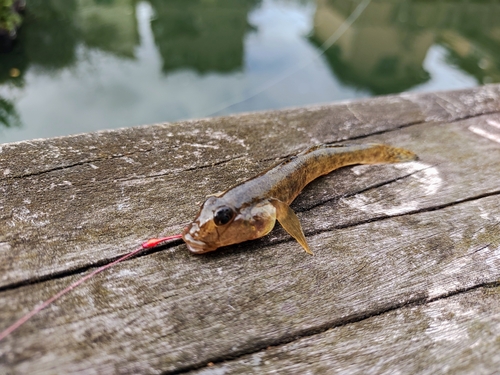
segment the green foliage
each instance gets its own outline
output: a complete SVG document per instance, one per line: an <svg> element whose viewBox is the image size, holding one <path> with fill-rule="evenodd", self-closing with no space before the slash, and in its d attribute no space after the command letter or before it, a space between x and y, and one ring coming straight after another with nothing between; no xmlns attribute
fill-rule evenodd
<svg viewBox="0 0 500 375"><path fill-rule="evenodd" d="M0 97L0 122L3 126L8 127L20 126L21 123L19 115L16 110L13 103L5 99Z"/></svg>
<svg viewBox="0 0 500 375"><path fill-rule="evenodd" d="M13 34L20 25L22 21L21 17L14 9L14 0L0 0L0 29L7 31L9 34Z"/></svg>

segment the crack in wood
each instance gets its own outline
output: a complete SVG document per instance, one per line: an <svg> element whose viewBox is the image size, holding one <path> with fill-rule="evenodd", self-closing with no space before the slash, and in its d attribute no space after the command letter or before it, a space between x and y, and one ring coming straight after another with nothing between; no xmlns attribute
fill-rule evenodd
<svg viewBox="0 0 500 375"><path fill-rule="evenodd" d="M368 134L364 134L340 140L343 142L346 141L364 139L370 137L374 135L379 135L389 133L395 131L397 131L408 128L412 126L427 124L430 122L428 120L418 121L406 123L390 129L385 129L375 132ZM450 120L442 119L438 119L432 121L434 122L444 121L447 124L451 124L467 120L473 118L491 115L500 113L500 111L489 111L476 114L466 115L462 117L458 117Z"/></svg>
<svg viewBox="0 0 500 375"><path fill-rule="evenodd" d="M229 159L225 159L220 161L184 169L173 170L166 173L162 173L141 177L126 179L120 179L117 181L130 181L134 180L152 178L164 176L170 173L180 173L189 171L200 170L229 163L235 160L244 158L247 155L241 154ZM342 139L332 142L327 142L332 144L337 143L341 143L363 139L376 135L386 134L389 133L414 126L429 123L425 120L421 121L409 122L390 129L386 129L378 131ZM474 114L456 118L446 122L450 124L466 120L472 118L496 114L500 114L500 111L491 111L489 112L485 112L478 114ZM300 149L295 152L270 158L257 159L255 163L274 161L278 162L301 151ZM366 189L353 194L357 194L370 189ZM351 108L347 109L352 113ZM373 187L380 187L377 184ZM390 181L391 182L398 181L396 180ZM350 194L345 197L351 196Z"/></svg>
<svg viewBox="0 0 500 375"><path fill-rule="evenodd" d="M241 154L236 156L229 159L219 160L221 161L201 165L185 169L180 168L176 170L172 170L168 172L153 174L146 176L126 178L116 179L116 181L121 182L150 179L160 177L167 176L174 173L179 173L205 169L214 167L220 165L226 164L238 160L242 159L247 155Z"/></svg>
<svg viewBox="0 0 500 375"><path fill-rule="evenodd" d="M6 291L17 289L26 286L34 285L48 281L60 279L84 273L93 269L104 266L120 258L126 254L121 254L110 258L102 259L94 263L90 263L82 266L37 277L5 285L0 287L0 293ZM133 257L132 257L127 260L138 258L156 253L179 245L183 240L174 240L160 246L150 249L145 249Z"/></svg>
<svg viewBox="0 0 500 375"><path fill-rule="evenodd" d="M362 220L343 225L339 225L324 229L313 231L305 231L306 238L307 237L313 236L332 231L357 227L365 224L379 222L395 218L409 216L417 215L421 213L430 212L439 210L465 203L478 200L496 195L500 195L500 190L497 191L486 193L456 201L419 209L399 214L385 215L373 217L365 220ZM273 241L268 244L263 245L262 247L276 246L276 245L289 242L293 242L294 240L287 237L287 238L281 240ZM300 212L306 212L310 210L308 209ZM495 222L494 226L500 224Z"/></svg>
<svg viewBox="0 0 500 375"><path fill-rule="evenodd" d="M307 207L303 209L298 209L294 211L298 212L307 212L315 208L323 205L329 203L336 202L343 198L347 198L363 193L385 186L404 179L421 172L440 165L443 163L435 163L437 164L430 165L426 167L412 172L395 178L371 185L365 188L352 192L337 196L324 200L318 202Z"/></svg>
<svg viewBox="0 0 500 375"><path fill-rule="evenodd" d="M462 256L458 257L457 260L460 259L471 257L473 255L482 251L483 250L488 249L492 244L491 242L487 244L479 247L480 248L475 249L471 252ZM491 226L489 227L493 227L499 225L500 223L497 223Z"/></svg>
<svg viewBox="0 0 500 375"><path fill-rule="evenodd" d="M353 316L339 319L317 327L297 332L290 336L284 336L276 340L263 340L255 345L227 355L223 355L206 360L202 363L198 363L176 369L177 370L163 372L162 375L176 375L183 374L206 367L207 363L217 365L226 362L238 360L245 356L258 353L266 350L270 347L278 347L286 345L302 339L314 336L333 329L361 322L368 319L384 315L402 308L427 305L431 303L458 295L468 293L483 288L492 288L500 286L500 281L496 281L477 284L466 288L460 288L450 292L431 298L429 298L425 295L419 295L402 302L393 304L379 309L365 312L361 314L354 314Z"/></svg>
<svg viewBox="0 0 500 375"><path fill-rule="evenodd" d="M78 166L87 165L96 162L107 160L117 159L141 153L151 152L154 149L146 149L144 150L140 150L128 153L113 155L106 157L102 158L98 158L77 162L70 164L60 166L49 169L36 172L23 174L21 175L17 175L0 178L0 180L7 180L5 181L19 179L30 177L38 176L52 172L56 171L63 170Z"/></svg>
<svg viewBox="0 0 500 375"><path fill-rule="evenodd" d="M439 205L427 207L406 212L399 214L388 215L380 216L357 222L339 226L334 227L333 229L342 229L359 226L360 225L394 218L414 215L427 212L435 211L451 207L468 202L474 201L489 197L491 196L500 195L500 190L486 193L471 197L466 198L451 202L445 203ZM316 232L308 232L307 235L313 235L321 233L327 231L332 230L331 229L324 230Z"/></svg>
<svg viewBox="0 0 500 375"><path fill-rule="evenodd" d="M109 156L109 157L86 160L56 167L36 172L19 175L5 177L1 177L0 180L11 180L43 175L55 171L67 169L78 166L87 165L96 162L107 160L116 159L132 155L150 152L154 149L150 149L138 150L133 152ZM414 126L429 123L425 120L420 121L410 122L391 128L351 137L340 139L334 142L343 142L364 139L372 136L384 134ZM199 169L203 169L218 165L224 164L245 156L246 155L238 155L234 158L221 160L216 162L184 169L176 170L168 173L191 171ZM466 120L472 118L495 114L499 114L500 111L488 111L477 114L471 114L449 120L441 120L449 124ZM291 155L286 155L282 157L278 156L275 158L257 160L257 162L281 159ZM146 178L150 178L166 175L166 173L144 177ZM436 101L448 114L452 115L440 103ZM347 109L357 118L350 108Z"/></svg>

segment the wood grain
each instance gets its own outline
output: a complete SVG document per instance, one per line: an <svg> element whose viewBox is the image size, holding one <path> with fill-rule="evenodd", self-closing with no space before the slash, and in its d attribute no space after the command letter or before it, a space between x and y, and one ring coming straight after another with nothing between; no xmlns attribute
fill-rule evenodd
<svg viewBox="0 0 500 375"><path fill-rule="evenodd" d="M500 356L498 352L498 340L500 336L499 287L482 288L418 306L405 307L359 321L333 328L321 333L308 336L284 345L273 347L210 367L191 372L189 374L252 374L275 373L286 374L339 373L365 374L370 373L408 373L431 374L442 373L465 374L495 374L500 366ZM498 311L492 315L492 308Z"/></svg>
<svg viewBox="0 0 500 375"><path fill-rule="evenodd" d="M495 141L500 121L500 86L492 85L458 92L393 96L328 106L320 106L166 124L0 146L0 319L2 328L88 271L134 248L145 239L178 232L197 212L197 204L207 196L254 174L283 157L318 142L382 142L408 148L420 155L420 161L398 165L360 166L339 170L310 184L291 206L297 211L315 256L307 256L280 227L262 239L229 247L205 256L191 256L180 242L120 264L76 289L0 343L0 373L178 373L202 368L211 361L217 365L203 370L219 373L258 372L286 369L290 373L316 373L329 366L343 371L364 372L379 364L381 371L434 373L438 365L455 372L476 368L486 373L498 365L498 355L481 362L499 339L495 308L489 314L485 306L498 306L496 284L500 276L500 144ZM455 355L445 356L458 341L431 341L423 327L433 327L444 337L450 328L469 334ZM472 332L475 322L465 307L474 305L479 324L487 328L484 337ZM456 308L457 314L447 320L439 317ZM344 345L353 350L342 355ZM407 332L415 332L415 342Z"/></svg>

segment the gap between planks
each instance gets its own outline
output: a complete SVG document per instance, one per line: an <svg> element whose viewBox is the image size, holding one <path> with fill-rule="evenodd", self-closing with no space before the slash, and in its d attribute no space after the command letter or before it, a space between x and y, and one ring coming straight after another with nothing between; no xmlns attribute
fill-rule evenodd
<svg viewBox="0 0 500 375"><path fill-rule="evenodd" d="M162 372L161 375L173 375L184 374L206 367L208 362L212 365L216 365L231 361L237 360L245 356L259 353L270 347L278 347L286 345L302 339L314 336L325 332L329 330L361 322L371 318L384 315L402 308L416 306L423 306L440 300L444 300L451 297L468 293L483 288L492 288L500 286L500 281L491 282L474 285L466 288L462 288L431 298L424 296L418 296L406 301L372 311L368 311L364 314L343 319L310 329L295 333L291 336L285 336L277 340L273 340L265 341L248 350L212 358L202 363L194 364L171 371Z"/></svg>

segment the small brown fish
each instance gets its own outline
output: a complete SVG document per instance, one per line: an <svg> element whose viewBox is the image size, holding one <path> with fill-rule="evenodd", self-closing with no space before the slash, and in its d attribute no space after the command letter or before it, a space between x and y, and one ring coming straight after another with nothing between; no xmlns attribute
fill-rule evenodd
<svg viewBox="0 0 500 375"><path fill-rule="evenodd" d="M277 220L289 234L297 240L307 253L313 254L307 243L297 216L289 206L306 185L313 180L334 170L347 165L408 162L417 159L417 155L408 150L380 144L345 145L325 144L312 147L296 155L292 156L254 177L231 188L217 196L209 197L202 206L196 218L183 232L183 238L191 252L199 254L213 251L220 247L255 239L266 235L272 230Z"/></svg>

